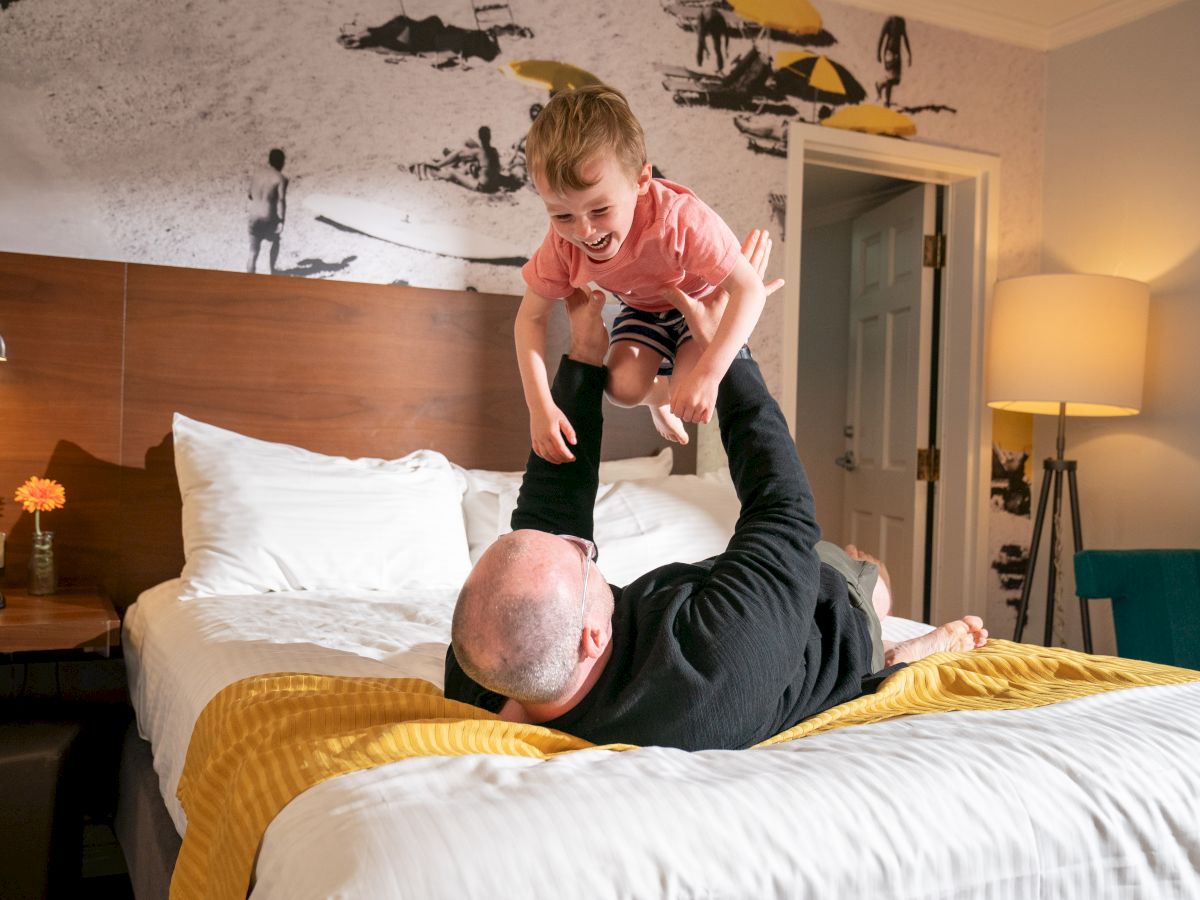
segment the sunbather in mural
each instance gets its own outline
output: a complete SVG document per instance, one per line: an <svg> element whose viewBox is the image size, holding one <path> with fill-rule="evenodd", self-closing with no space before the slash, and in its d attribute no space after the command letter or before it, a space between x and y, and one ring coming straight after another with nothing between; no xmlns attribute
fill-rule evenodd
<svg viewBox="0 0 1200 900"><path fill-rule="evenodd" d="M728 72L721 76L680 67L665 68L664 88L672 92L674 101L681 105L707 105L715 108L795 115L798 110L787 102L787 95L777 87L768 57L753 43L748 50L734 59Z"/></svg>
<svg viewBox="0 0 1200 900"><path fill-rule="evenodd" d="M445 67L461 64L472 57L488 62L496 58L501 50L494 30L469 29L447 24L437 15L422 19L414 19L402 14L380 26L369 26L364 30L356 32L345 32L338 38L341 44L350 49L375 49L381 51L434 58L436 66Z"/></svg>
<svg viewBox="0 0 1200 900"><path fill-rule="evenodd" d="M492 194L507 190L514 190L524 183L502 170L499 153L491 142L491 129L485 125L478 129L478 140L468 139L460 150L446 150L441 158L431 162L415 163L408 169L422 180L432 178L444 180L478 192Z"/></svg>
<svg viewBox="0 0 1200 900"><path fill-rule="evenodd" d="M509 160L504 167L504 174L511 182L522 185L528 183L528 174L526 158L526 148L527 132L513 144ZM542 103L533 103L529 110L530 122L534 121L543 108Z"/></svg>

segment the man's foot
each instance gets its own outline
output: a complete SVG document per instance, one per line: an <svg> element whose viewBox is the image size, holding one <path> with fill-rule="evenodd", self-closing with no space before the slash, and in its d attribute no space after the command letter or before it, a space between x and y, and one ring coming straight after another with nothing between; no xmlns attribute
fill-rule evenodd
<svg viewBox="0 0 1200 900"><path fill-rule="evenodd" d="M984 646L987 641L988 633L979 617L968 614L961 619L943 625L931 632L898 644L889 646L885 643L885 666L903 662L911 663L934 653L945 652L964 652Z"/></svg>
<svg viewBox="0 0 1200 900"><path fill-rule="evenodd" d="M602 311L605 301L605 295L598 291L592 293L578 288L574 293L566 298L566 307L570 328L570 345L568 355L576 361L598 366L603 365L609 344L609 336L602 317Z"/></svg>
<svg viewBox="0 0 1200 900"><path fill-rule="evenodd" d="M661 405L648 405L655 426L660 435L666 439L685 445L690 441L683 422L679 417L672 413L669 402Z"/></svg>

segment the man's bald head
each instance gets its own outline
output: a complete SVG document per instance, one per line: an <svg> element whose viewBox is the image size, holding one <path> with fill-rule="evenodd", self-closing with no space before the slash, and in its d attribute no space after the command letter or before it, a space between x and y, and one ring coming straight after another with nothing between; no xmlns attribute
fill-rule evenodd
<svg viewBox="0 0 1200 900"><path fill-rule="evenodd" d="M570 686L581 657L583 564L580 548L556 536L539 531L521 530L502 536L480 558L460 592L452 623L452 645L459 664L473 680L486 688L524 704L548 703L561 698ZM611 617L611 592L599 577L589 582L589 596L607 596L607 607L593 611Z"/></svg>

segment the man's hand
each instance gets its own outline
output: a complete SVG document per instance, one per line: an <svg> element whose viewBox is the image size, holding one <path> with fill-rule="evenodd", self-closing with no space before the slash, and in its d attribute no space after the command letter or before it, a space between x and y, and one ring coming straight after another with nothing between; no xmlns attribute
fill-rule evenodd
<svg viewBox="0 0 1200 900"><path fill-rule="evenodd" d="M576 434L570 422L562 411L554 404L548 408L531 411L531 443L533 451L541 458L552 463L559 464L574 461L575 458L566 444L576 444Z"/></svg>
<svg viewBox="0 0 1200 900"><path fill-rule="evenodd" d="M609 346L609 336L602 319L601 312L606 296L600 291L589 292L583 289L577 290L565 300L571 335L569 354L570 358L583 363L598 366L602 366Z"/></svg>
<svg viewBox="0 0 1200 900"><path fill-rule="evenodd" d="M664 293L665 298L685 316L692 334L701 349L706 349L713 338L729 300L728 292L719 289L700 302L673 286ZM765 275L773 244L768 231L755 229L748 234L742 245L742 253L761 278ZM784 285L783 279L775 279L764 285L766 295L770 296Z"/></svg>

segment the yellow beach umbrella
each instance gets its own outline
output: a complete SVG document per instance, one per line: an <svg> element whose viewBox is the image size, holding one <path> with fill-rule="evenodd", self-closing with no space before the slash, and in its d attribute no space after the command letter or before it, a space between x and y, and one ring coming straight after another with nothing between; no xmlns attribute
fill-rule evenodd
<svg viewBox="0 0 1200 900"><path fill-rule="evenodd" d="M546 87L551 94L564 90L569 90L588 85L602 83L601 79L589 72L571 64L550 60L520 60L510 62L500 67L503 74Z"/></svg>
<svg viewBox="0 0 1200 900"><path fill-rule="evenodd" d="M781 51L775 55L776 70L775 81L778 88L788 95L811 101L815 105L819 103L832 105L853 104L862 101L866 95L866 91L846 67L821 54L805 51Z"/></svg>
<svg viewBox="0 0 1200 900"><path fill-rule="evenodd" d="M817 34L822 28L822 18L815 8L806 0L729 0L736 14L761 25L799 35Z"/></svg>
<svg viewBox="0 0 1200 900"><path fill-rule="evenodd" d="M895 110L874 104L865 103L853 106L842 107L819 123L824 126L873 134L903 137L915 136L917 130L915 122L908 116Z"/></svg>

